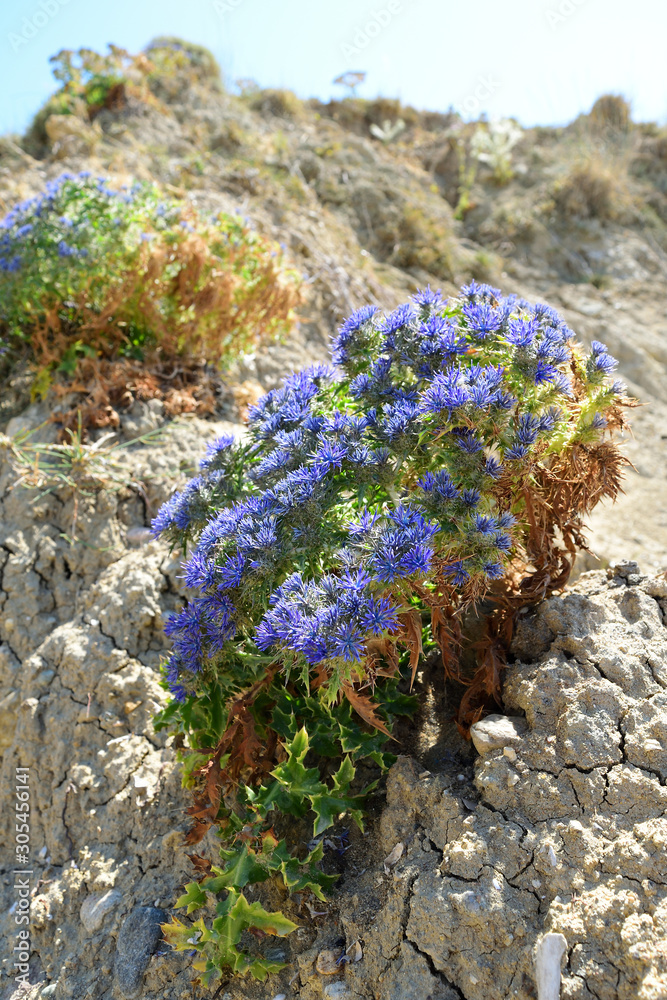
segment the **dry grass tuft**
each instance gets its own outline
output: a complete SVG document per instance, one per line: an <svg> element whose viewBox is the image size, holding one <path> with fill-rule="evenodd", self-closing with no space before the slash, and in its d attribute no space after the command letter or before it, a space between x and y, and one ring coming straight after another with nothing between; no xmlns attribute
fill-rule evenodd
<svg viewBox="0 0 667 1000"><path fill-rule="evenodd" d="M594 132L606 132L610 131L618 133L627 132L632 124L630 105L621 95L606 94L597 99L593 106L589 115L589 123Z"/></svg>
<svg viewBox="0 0 667 1000"><path fill-rule="evenodd" d="M617 217L627 202L627 193L621 181L612 171L597 160L590 159L576 166L555 186L553 195L555 204L560 214L568 218L610 220Z"/></svg>
<svg viewBox="0 0 667 1000"><path fill-rule="evenodd" d="M285 89L268 89L251 93L248 99L249 106L263 115L289 119L299 119L305 116L305 107L302 101L292 91Z"/></svg>

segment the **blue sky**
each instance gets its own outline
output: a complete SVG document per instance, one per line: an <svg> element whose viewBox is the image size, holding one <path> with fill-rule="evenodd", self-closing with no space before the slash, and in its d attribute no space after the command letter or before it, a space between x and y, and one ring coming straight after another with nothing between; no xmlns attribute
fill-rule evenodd
<svg viewBox="0 0 667 1000"><path fill-rule="evenodd" d="M214 52L230 85L237 78L253 78L262 86L289 87L303 97L343 96L332 80L345 70L364 70L368 75L358 95L398 97L416 107L443 110L453 105L466 118L476 118L481 111L492 117L514 116L523 124L563 124L588 109L600 93L621 93L631 100L635 120L667 121L667 79L664 72L664 40L667 35L667 3L663 0L510 0L378 0L117 0L107 4L91 0L5 0L0 11L0 132L23 130L34 112L54 87L47 58L60 49L86 46L102 51L110 41L136 52L157 34L172 34L206 45Z"/></svg>

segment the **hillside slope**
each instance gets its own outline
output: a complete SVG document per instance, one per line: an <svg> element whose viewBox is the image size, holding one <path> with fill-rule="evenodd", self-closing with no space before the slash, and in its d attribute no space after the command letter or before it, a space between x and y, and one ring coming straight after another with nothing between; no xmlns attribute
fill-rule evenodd
<svg viewBox="0 0 667 1000"><path fill-rule="evenodd" d="M592 546L605 561L623 556L637 558L649 568L667 563L667 515L660 498L667 472L667 321L664 310L667 288L667 135L652 125L633 125L604 103L566 128L516 130L511 150L486 163L476 157L480 135L490 135L486 124L463 125L455 116L415 112L390 101L301 102L287 91L252 91L236 97L198 82L162 96L159 107L128 95L118 108L100 110L91 125L74 115L53 117L30 132L23 149L17 139L0 140L0 211L34 193L63 171L89 170L118 180L154 178L204 211L240 212L251 224L285 244L304 277L308 294L297 333L287 342L240 361L231 377L248 384L249 395L274 386L285 371L324 357L331 334L350 311L368 301L389 309L427 282L450 291L471 276L557 307L583 340L602 339L620 360L620 372L644 406L633 414L633 433L626 450L635 467L629 472L626 491L613 510L600 510L593 518ZM401 115L407 126L395 141L386 144L371 137L369 126ZM5 393L4 418L14 415L26 398Z"/></svg>

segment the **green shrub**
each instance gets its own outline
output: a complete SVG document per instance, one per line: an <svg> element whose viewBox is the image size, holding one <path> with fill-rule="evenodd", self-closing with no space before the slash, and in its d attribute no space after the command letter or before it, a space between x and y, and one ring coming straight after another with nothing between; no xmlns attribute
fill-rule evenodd
<svg viewBox="0 0 667 1000"><path fill-rule="evenodd" d="M144 51L150 62L148 81L151 91L162 100L169 102L176 100L182 100L184 89L195 87L215 92L222 91L222 82L220 68L212 53L204 47L170 36L159 36L150 42Z"/></svg>
<svg viewBox="0 0 667 1000"><path fill-rule="evenodd" d="M598 341L586 356L557 312L472 282L449 301L428 289L386 317L370 306L361 307L341 328L333 348L334 367L322 364L291 375L251 409L246 439L220 438L209 446L198 476L162 508L152 527L188 555L183 578L195 596L165 624L174 648L166 666L166 682L174 698L156 722L185 736L185 782L195 788L193 843L215 822L223 835L222 862L199 882L191 882L178 904L192 914L221 894L213 920L166 924L166 937L176 948L198 952L196 967L206 985L227 969L263 977L277 967L261 955L240 949L244 929L287 935L296 925L246 898L247 887L277 877L286 889L322 896L333 880L321 872L322 834L345 812L360 826L364 801L374 784L363 786L355 772L363 759L383 770L391 760L384 748L393 717L411 708L399 685L414 678L424 655L439 651L446 676L459 678L463 612L486 607L488 632L479 647L479 666L459 707L458 723L467 728L491 697L499 698L504 650L517 612L565 585L577 549L583 545L582 518L600 499L616 495L623 459L605 434L622 425L625 387L610 376L617 364ZM283 815L312 822L312 841L305 850L272 832Z"/></svg>
<svg viewBox="0 0 667 1000"><path fill-rule="evenodd" d="M24 139L24 148L34 156L42 157L47 147L46 120L52 115L74 114L89 122L103 109L118 110L125 106L129 95L145 101L154 100L147 85L152 66L144 55L134 56L121 48L110 44L108 52L105 56L85 47L76 51L64 49L49 59L53 66L53 75L61 85L36 115Z"/></svg>
<svg viewBox="0 0 667 1000"><path fill-rule="evenodd" d="M139 183L114 191L104 179L66 173L48 185L46 193L16 206L0 224L0 331L14 350L28 345L38 366L74 366L79 355L175 358L180 355L220 363L289 328L297 298L297 276L284 268L279 248L247 227L239 218L223 215L208 223L192 207L165 196L156 185Z"/></svg>

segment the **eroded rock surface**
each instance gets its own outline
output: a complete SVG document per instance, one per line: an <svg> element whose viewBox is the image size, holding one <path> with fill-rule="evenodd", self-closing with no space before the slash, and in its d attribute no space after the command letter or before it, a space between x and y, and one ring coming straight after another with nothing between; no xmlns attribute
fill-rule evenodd
<svg viewBox="0 0 667 1000"><path fill-rule="evenodd" d="M492 1000L536 997L534 950L543 932L562 934L568 942L560 996L569 1000L656 1000L667 995L667 796L665 765L667 742L667 648L665 578L649 579L635 573L612 577L594 571L583 575L572 593L550 599L522 623L517 642L524 656L532 647L544 650L533 662L516 662L508 671L504 692L507 714L524 713L530 728L509 755L501 747L487 751L477 762L475 780L479 803L465 803L442 775L423 773L414 761L402 757L389 775L387 807L381 821L383 850L403 841L408 851L392 872L385 903L369 926L360 918L353 898L342 918L348 938L363 938L366 968L349 968L347 979L360 996L389 1000L410 996L409 982L417 963L430 975L424 995Z"/></svg>
<svg viewBox="0 0 667 1000"><path fill-rule="evenodd" d="M128 995L158 997L191 995L189 963L162 946L154 957L133 952L127 940L118 959L119 932L137 907L170 908L192 870L183 846L187 802L169 738L153 730L152 717L165 700L157 668L166 643L162 628L163 615L179 603L179 564L164 545L151 541L129 548L128 534L144 526L153 506L177 486L212 436L232 427L187 418L169 428L159 445L134 449L126 458L134 476L145 481L144 495L127 490L98 492L89 497L53 493L34 503L34 494L14 486L17 475L7 464L0 471L0 748L5 805L13 805L14 768L29 767L31 861L31 982L43 981L31 994L63 998L112 997L114 973ZM0 996L11 996L15 939L13 871L14 814L6 807L0 821L3 910L0 927L4 948ZM156 943L147 939L144 952Z"/></svg>

